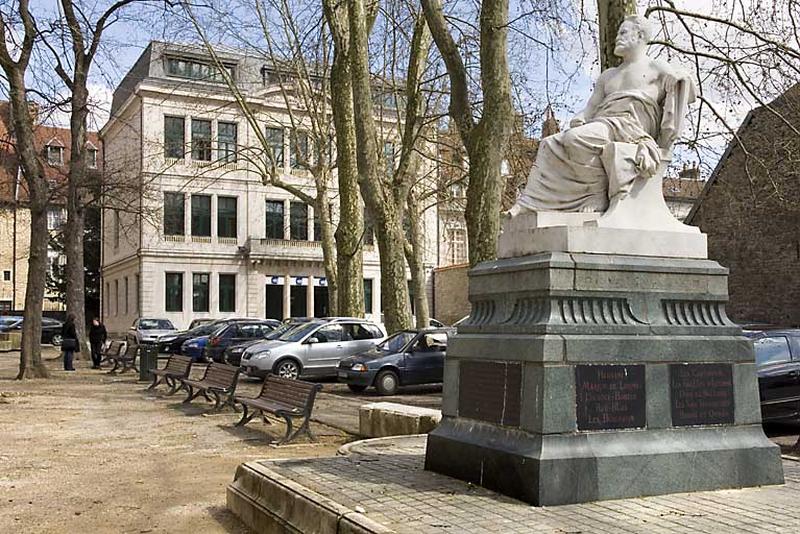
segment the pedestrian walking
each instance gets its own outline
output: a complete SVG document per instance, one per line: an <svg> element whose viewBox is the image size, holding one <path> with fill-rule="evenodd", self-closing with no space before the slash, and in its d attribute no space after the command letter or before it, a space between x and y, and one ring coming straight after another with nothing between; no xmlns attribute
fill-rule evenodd
<svg viewBox="0 0 800 534"><path fill-rule="evenodd" d="M102 357L102 348L107 339L107 331L104 325L100 322L99 318L95 317L92 322L89 333L89 338L91 349L91 355L93 364L91 369L100 369L100 364Z"/></svg>
<svg viewBox="0 0 800 534"><path fill-rule="evenodd" d="M67 371L75 371L73 364L73 360L74 352L80 352L80 345L75 325L75 316L71 312L67 317L65 322L62 327L62 339L61 348L63 356L64 370Z"/></svg>

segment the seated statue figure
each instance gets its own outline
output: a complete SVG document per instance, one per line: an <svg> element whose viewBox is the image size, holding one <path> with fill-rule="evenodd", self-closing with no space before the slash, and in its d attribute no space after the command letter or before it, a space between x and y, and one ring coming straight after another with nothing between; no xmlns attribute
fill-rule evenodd
<svg viewBox="0 0 800 534"><path fill-rule="evenodd" d="M624 196L636 178L649 178L655 176L663 161L669 161L672 145L679 134L688 105L696 98L692 80L668 64L647 58L646 48L650 35L648 23L643 17L636 15L625 18L617 34L614 53L623 59L621 66L602 71L587 107L571 120L569 129L542 140L525 188L515 205L506 214L507 218L530 211L604 212L617 197ZM621 151L619 143L628 144Z"/></svg>

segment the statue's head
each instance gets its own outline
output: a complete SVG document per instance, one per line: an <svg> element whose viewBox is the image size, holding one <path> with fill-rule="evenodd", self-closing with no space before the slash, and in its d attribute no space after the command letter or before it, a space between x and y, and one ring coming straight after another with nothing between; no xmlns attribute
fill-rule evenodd
<svg viewBox="0 0 800 534"><path fill-rule="evenodd" d="M646 18L639 15L632 15L625 18L619 28L616 39L614 53L617 56L624 57L632 51L646 46L651 37L651 31L649 23Z"/></svg>

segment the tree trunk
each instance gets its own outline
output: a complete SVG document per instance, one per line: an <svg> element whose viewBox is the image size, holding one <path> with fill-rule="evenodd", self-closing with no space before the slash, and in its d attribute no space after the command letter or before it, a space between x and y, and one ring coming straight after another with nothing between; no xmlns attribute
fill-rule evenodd
<svg viewBox="0 0 800 534"><path fill-rule="evenodd" d="M85 76L77 74L79 70L76 65L75 83L72 94L72 105L70 122L71 148L70 166L68 174L66 203L67 211L67 218L64 230L64 249L66 257L66 308L68 314L73 314L79 342L84 344L81 349L86 350L85 319L85 274L84 257L85 209L83 196L86 184L86 143L87 139L88 93ZM74 356L79 357L80 353L76 352Z"/></svg>
<svg viewBox="0 0 800 534"><path fill-rule="evenodd" d="M328 316L336 316L340 315L338 299L338 286L339 282L337 264L337 255L333 227L329 205L329 199L327 187L318 187L317 192L317 201L314 207L316 216L318 218L321 232L320 240L323 252L323 260L327 283L328 295ZM322 182L327 184L328 177L324 177Z"/></svg>
<svg viewBox="0 0 800 534"><path fill-rule="evenodd" d="M337 176L339 192L339 219L335 234L337 254L338 290L338 313L343 316L363 317L365 308L363 286L363 238L364 228L363 211L359 193L356 148L356 138L349 59L349 34L345 7L330 0L324 0L325 15L334 38L334 56L331 68L331 91L333 122L336 134L337 166Z"/></svg>
<svg viewBox="0 0 800 534"><path fill-rule="evenodd" d="M615 41L618 30L625 17L636 13L636 0L597 0L599 19L599 41L601 69L605 70L609 68L617 66L621 63L621 59L614 54Z"/></svg>
<svg viewBox="0 0 800 534"><path fill-rule="evenodd" d="M409 301L404 250L404 236L401 217L391 190L382 180L383 170L379 164L377 150L377 135L374 119L370 81L368 46L367 16L364 0L348 0L348 8L350 35L350 61L357 146L357 162L361 192L376 227L381 267L381 287L385 325L389 334L407 328L410 324Z"/></svg>
<svg viewBox="0 0 800 534"><path fill-rule="evenodd" d="M407 216L410 226L408 240L405 252L411 275L411 285L414 295L414 309L417 328L425 328L429 326L430 313L428 303L424 261L425 241L423 225L423 218L418 199L411 191L408 196L407 207Z"/></svg>
<svg viewBox="0 0 800 534"><path fill-rule="evenodd" d="M47 231L47 210L32 206L30 210L31 217L30 240L30 249L27 278L19 373L16 379L33 378L46 378L50 375L42 360L41 351L42 309L46 283L47 263L47 249L48 241L43 234Z"/></svg>

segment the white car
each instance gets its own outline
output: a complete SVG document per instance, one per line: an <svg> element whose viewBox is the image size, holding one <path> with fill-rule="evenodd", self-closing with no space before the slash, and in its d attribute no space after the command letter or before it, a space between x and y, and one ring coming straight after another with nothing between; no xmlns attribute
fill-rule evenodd
<svg viewBox="0 0 800 534"><path fill-rule="evenodd" d="M126 336L126 341L137 345L152 344L158 343L159 337L168 334L178 331L169 320L157 318L137 318L134 322Z"/></svg>

